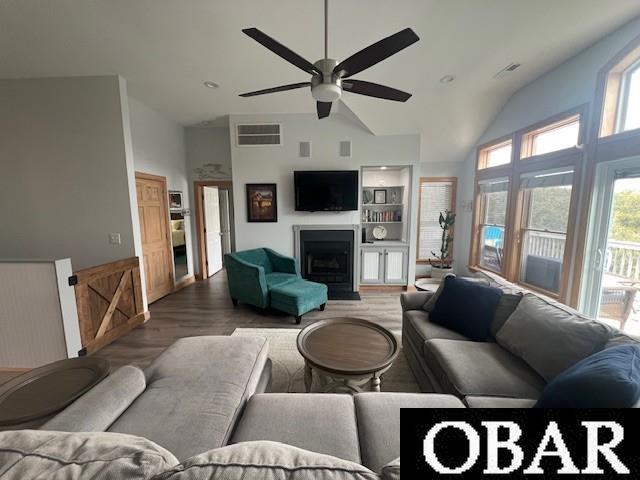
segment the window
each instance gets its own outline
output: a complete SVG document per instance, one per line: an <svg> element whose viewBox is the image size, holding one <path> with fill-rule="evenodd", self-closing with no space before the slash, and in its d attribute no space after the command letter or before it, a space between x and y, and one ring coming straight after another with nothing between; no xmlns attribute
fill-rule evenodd
<svg viewBox="0 0 640 480"><path fill-rule="evenodd" d="M622 90L619 109L620 113L620 117L618 121L618 132L626 131L640 128L640 61L633 66L623 75Z"/></svg>
<svg viewBox="0 0 640 480"><path fill-rule="evenodd" d="M499 143L482 149L480 151L478 164L478 168L482 169L511 164L512 146L512 140L507 140L509 141Z"/></svg>
<svg viewBox="0 0 640 480"><path fill-rule="evenodd" d="M576 115L564 120L537 129L523 135L522 142L522 158L532 157L570 148L578 145L580 129L580 116Z"/></svg>
<svg viewBox="0 0 640 480"><path fill-rule="evenodd" d="M477 260L479 266L498 272L503 272L504 244L506 224L509 182L506 178L478 182L478 188L479 214Z"/></svg>
<svg viewBox="0 0 640 480"><path fill-rule="evenodd" d="M418 256L418 261L427 261L435 256L431 252L437 253L441 250L442 235L442 231L439 225L439 215L446 210L455 211L456 182L456 178L421 178L420 183L419 215Z"/></svg>
<svg viewBox="0 0 640 480"><path fill-rule="evenodd" d="M522 205L522 224L520 230L521 249L520 254L520 281L526 284L556 295L560 293L564 256L572 193L573 169L571 167L552 171L523 174L520 180L520 188L523 200Z"/></svg>

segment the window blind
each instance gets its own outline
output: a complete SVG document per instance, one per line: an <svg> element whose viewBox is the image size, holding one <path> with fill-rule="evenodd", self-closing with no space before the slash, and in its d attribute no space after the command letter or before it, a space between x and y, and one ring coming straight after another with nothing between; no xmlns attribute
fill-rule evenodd
<svg viewBox="0 0 640 480"><path fill-rule="evenodd" d="M446 210L451 210L453 206L454 183L450 181L426 181L421 183L420 188L420 215L419 222L418 259L428 259L433 257L432 251L438 253L441 247L441 243L442 231L439 225L439 215Z"/></svg>
<svg viewBox="0 0 640 480"><path fill-rule="evenodd" d="M565 170L560 170L541 172L526 174L521 176L521 189L528 189L549 187L572 186L573 180L573 170L563 169Z"/></svg>
<svg viewBox="0 0 640 480"><path fill-rule="evenodd" d="M501 178L499 179L495 179L484 181L478 182L480 193L485 193L504 192L508 191L509 187L509 178Z"/></svg>

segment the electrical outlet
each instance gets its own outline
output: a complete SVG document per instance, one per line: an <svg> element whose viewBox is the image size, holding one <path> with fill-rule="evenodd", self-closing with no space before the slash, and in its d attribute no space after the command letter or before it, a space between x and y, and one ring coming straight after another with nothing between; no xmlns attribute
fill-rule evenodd
<svg viewBox="0 0 640 480"><path fill-rule="evenodd" d="M109 236L109 243L113 245L120 245L121 243L121 237L119 233L110 233Z"/></svg>

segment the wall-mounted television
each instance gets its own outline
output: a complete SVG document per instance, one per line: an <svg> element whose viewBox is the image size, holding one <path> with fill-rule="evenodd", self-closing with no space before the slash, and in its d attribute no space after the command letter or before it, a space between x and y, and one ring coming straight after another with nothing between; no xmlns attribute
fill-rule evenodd
<svg viewBox="0 0 640 480"><path fill-rule="evenodd" d="M294 171L295 197L295 210L312 212L321 211L349 211L358 210L358 195L359 187L357 170L347 170L343 171Z"/></svg>

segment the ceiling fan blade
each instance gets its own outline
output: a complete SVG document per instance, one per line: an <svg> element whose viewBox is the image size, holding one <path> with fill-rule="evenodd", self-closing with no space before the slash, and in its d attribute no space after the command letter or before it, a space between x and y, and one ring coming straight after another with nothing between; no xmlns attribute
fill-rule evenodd
<svg viewBox="0 0 640 480"><path fill-rule="evenodd" d="M250 92L245 93L238 95L241 97L249 97L279 92L297 89L310 86L312 84L309 82L302 82L300 83L290 84L271 88Z"/></svg>
<svg viewBox="0 0 640 480"><path fill-rule="evenodd" d="M331 110L332 104L332 102L319 102L318 100L317 104L317 108L318 118L321 119L326 117L329 116Z"/></svg>
<svg viewBox="0 0 640 480"><path fill-rule="evenodd" d="M342 81L342 86L343 90L353 93L389 100L401 102L406 102L412 95L406 92L382 85L374 83L352 79Z"/></svg>
<svg viewBox="0 0 640 480"><path fill-rule="evenodd" d="M322 72L310 62L305 59L277 41L256 28L248 28L241 31L280 57L304 71L312 75L317 74L322 75Z"/></svg>
<svg viewBox="0 0 640 480"><path fill-rule="evenodd" d="M373 44L358 52L341 62L334 68L333 73L343 78L352 76L374 65L406 48L419 40L419 38L411 28L407 28L399 32L383 39Z"/></svg>

